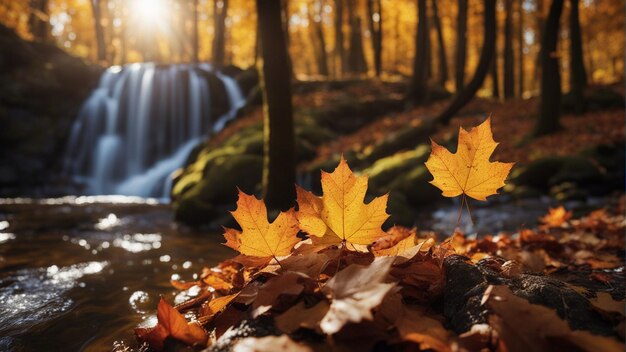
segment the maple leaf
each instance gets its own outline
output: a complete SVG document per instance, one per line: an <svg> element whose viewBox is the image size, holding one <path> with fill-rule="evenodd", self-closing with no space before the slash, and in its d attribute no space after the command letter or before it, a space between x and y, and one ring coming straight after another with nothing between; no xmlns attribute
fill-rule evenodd
<svg viewBox="0 0 626 352"><path fill-rule="evenodd" d="M396 323L400 335L404 340L413 342L419 344L421 350L448 351L452 351L452 348L447 344L451 339L451 334L446 330L441 322L433 317L429 317L426 313L425 309L418 307L404 307L401 318Z"/></svg>
<svg viewBox="0 0 626 352"><path fill-rule="evenodd" d="M179 340L189 345L205 345L207 340L207 335L203 328L196 323L188 323L183 315L161 298L158 305L157 316L158 323L155 327L147 329L141 328L136 329L135 332L140 339L148 342L153 349L161 351L164 346L165 339L169 337Z"/></svg>
<svg viewBox="0 0 626 352"><path fill-rule="evenodd" d="M542 351L558 350L558 347L574 350L578 349L586 351L624 351L624 344L610 337L595 335L587 331L581 330L573 331L566 322L559 317L555 310L540 305L532 304L525 299L515 296L507 286L490 286L485 293L483 300L494 314L489 317L489 322L498 333L509 351L513 352Z"/></svg>
<svg viewBox="0 0 626 352"><path fill-rule="evenodd" d="M322 287L322 291L332 298L330 308L320 323L320 328L327 334L333 334L339 331L348 322L358 323L363 320L373 320L371 310L380 305L385 296L397 284L385 282L395 257L382 257L377 259L368 266L364 266L352 264L338 273Z"/></svg>
<svg viewBox="0 0 626 352"><path fill-rule="evenodd" d="M539 219L541 223L543 223L546 228L555 228L562 227L572 216L572 212L567 210L562 206L555 208L550 208L547 214Z"/></svg>
<svg viewBox="0 0 626 352"><path fill-rule="evenodd" d="M431 183L443 191L443 197L455 197L463 194L478 200L486 200L487 196L496 194L498 189L505 185L505 180L514 163L491 162L489 159L498 144L493 139L491 128L491 119L487 118L481 125L473 128L468 132L462 128L459 129L458 144L457 152L453 154L444 147L432 141L432 150L430 156L425 165L434 177Z"/></svg>
<svg viewBox="0 0 626 352"><path fill-rule="evenodd" d="M369 245L384 234L381 227L389 216L386 212L387 194L376 198L366 205L364 201L368 182L367 176L355 176L342 156L338 166L331 174L322 171L321 180L323 194L321 198L297 186L297 201L300 209L297 214L301 229L308 234L317 238L312 238L316 242L321 241L328 244L335 244L343 242L359 245Z"/></svg>
<svg viewBox="0 0 626 352"><path fill-rule="evenodd" d="M409 249L415 247L416 241L416 229L409 229L398 226L394 226L387 231L385 236L379 238L372 244L371 249L372 253L376 256L396 256Z"/></svg>
<svg viewBox="0 0 626 352"><path fill-rule="evenodd" d="M251 195L248 195L239 190L239 197L237 203L237 208L232 214L235 219L242 228L242 232L232 229L225 229L225 237L227 241L225 245L236 250L245 255L255 257L273 257L289 255L293 247L300 240L295 236L299 230L298 223L294 209L291 209L286 212L281 212L274 222L270 223L267 219L267 209L263 201L258 199Z"/></svg>

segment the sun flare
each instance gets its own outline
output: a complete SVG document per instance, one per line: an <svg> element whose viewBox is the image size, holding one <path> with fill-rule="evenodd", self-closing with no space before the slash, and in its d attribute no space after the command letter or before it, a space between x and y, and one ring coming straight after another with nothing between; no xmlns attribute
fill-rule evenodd
<svg viewBox="0 0 626 352"><path fill-rule="evenodd" d="M167 6L164 0L134 0L133 7L133 14L135 14L138 23L144 26L161 24L166 21L167 11Z"/></svg>

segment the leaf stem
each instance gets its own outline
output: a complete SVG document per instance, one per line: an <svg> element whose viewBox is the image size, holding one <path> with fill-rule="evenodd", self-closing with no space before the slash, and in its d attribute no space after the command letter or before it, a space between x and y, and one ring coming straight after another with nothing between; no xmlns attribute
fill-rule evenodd
<svg viewBox="0 0 626 352"><path fill-rule="evenodd" d="M463 205L465 201L465 194L463 194L459 210L459 212L456 223L455 229L459 227L462 214L463 206ZM454 230L453 231L454 233Z"/></svg>
<svg viewBox="0 0 626 352"><path fill-rule="evenodd" d="M466 205L468 212L470 220L470 221L473 227L474 223L472 217L472 215L470 209L469 204L467 199L465 199L465 205ZM465 198L465 194L464 197Z"/></svg>
<svg viewBox="0 0 626 352"><path fill-rule="evenodd" d="M280 262L276 257L275 255L272 256L273 258L280 267L282 271L283 269L284 271L284 268Z"/></svg>

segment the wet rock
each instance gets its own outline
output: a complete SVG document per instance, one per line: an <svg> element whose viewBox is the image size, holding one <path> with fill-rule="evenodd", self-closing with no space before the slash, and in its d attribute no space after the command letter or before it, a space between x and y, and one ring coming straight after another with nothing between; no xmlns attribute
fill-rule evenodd
<svg viewBox="0 0 626 352"><path fill-rule="evenodd" d="M51 179L51 173L60 171L65 142L74 119L83 101L97 83L102 68L89 65L79 58L70 55L52 44L25 41L20 38L10 29L0 24L0 47L12 49L0 51L0 140L0 163L3 167L0 183L0 193L6 196L16 195L33 194L35 187Z"/></svg>
<svg viewBox="0 0 626 352"><path fill-rule="evenodd" d="M387 213L391 214L385 225L400 225L410 227L415 226L416 216L415 212L413 208L408 202L405 195L401 193L397 192L393 192L389 194L387 206Z"/></svg>
<svg viewBox="0 0 626 352"><path fill-rule="evenodd" d="M584 186L597 183L603 181L604 175L603 171L598 164L591 159L579 156L553 156L535 160L524 166L518 168L512 172L511 180L515 185L531 187L546 192L554 185L566 182L573 182L580 186Z"/></svg>
<svg viewBox="0 0 626 352"><path fill-rule="evenodd" d="M377 160L372 166L362 171L369 176L369 182L371 188L378 189L383 189L388 188L388 185L405 174L424 164L430 154L430 147L426 145L421 145L413 150L397 153L391 156Z"/></svg>
<svg viewBox="0 0 626 352"><path fill-rule="evenodd" d="M389 185L389 191L403 194L406 198L409 204L417 207L429 205L432 205L433 202L441 199L441 191L430 183L432 176L425 166L422 165L410 171L402 174L391 183Z"/></svg>
<svg viewBox="0 0 626 352"><path fill-rule="evenodd" d="M488 312L480 303L486 288L490 285L507 285L515 295L526 299L533 304L539 304L554 309L561 318L567 321L572 329L582 329L603 335L613 335L612 324L604 320L600 314L594 310L586 297L575 291L559 280L541 275L522 274L511 277L505 277L494 268L493 261L482 261L475 265L470 262L468 258L454 254L444 260L444 267L446 275L446 286L444 290L444 314L448 320L453 330L457 333L468 331L473 324L485 323Z"/></svg>

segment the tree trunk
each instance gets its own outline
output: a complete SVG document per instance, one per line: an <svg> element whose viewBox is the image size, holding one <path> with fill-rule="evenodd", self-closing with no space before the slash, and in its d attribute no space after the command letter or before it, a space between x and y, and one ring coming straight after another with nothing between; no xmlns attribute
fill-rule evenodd
<svg viewBox="0 0 626 352"><path fill-rule="evenodd" d="M438 64L439 70L439 82L442 87L444 87L448 79L448 71L447 58L445 46L444 42L443 31L441 23L439 16L438 6L436 0L432 0L433 19L436 30L439 49L439 60Z"/></svg>
<svg viewBox="0 0 626 352"><path fill-rule="evenodd" d="M524 84L525 79L524 64L525 63L524 56L525 58L524 50L525 46L524 29L524 1L520 0L518 8L518 72L518 96L523 98L525 86Z"/></svg>
<svg viewBox="0 0 626 352"><path fill-rule="evenodd" d="M273 0L256 0L261 44L260 81L264 98L264 157L263 180L263 195L268 208L284 210L293 206L295 198L295 151L294 128L292 110L290 75L285 68L289 63L281 17L281 5L279 1Z"/></svg>
<svg viewBox="0 0 626 352"><path fill-rule="evenodd" d="M316 62L319 74L323 76L328 76L329 72L326 51L326 44L322 24L323 0L319 0L315 5L309 7L309 22L311 25L311 29L309 32L314 51L316 58Z"/></svg>
<svg viewBox="0 0 626 352"><path fill-rule="evenodd" d="M574 109L577 114L583 113L585 109L585 104L584 91L587 83L586 80L586 72L583 59L583 51L579 18L579 0L570 0L571 5L569 26L570 40L570 88L574 103Z"/></svg>
<svg viewBox="0 0 626 352"><path fill-rule="evenodd" d="M496 0L484 0L484 37L482 50L476 70L472 79L453 99L446 109L436 118L436 122L446 124L450 121L455 114L473 98L478 90L482 86L494 56L496 40Z"/></svg>
<svg viewBox="0 0 626 352"><path fill-rule="evenodd" d="M213 52L213 65L217 68L223 67L225 59L225 21L228 9L228 0L214 0L213 12L214 18L214 34L212 50Z"/></svg>
<svg viewBox="0 0 626 352"><path fill-rule="evenodd" d="M192 28L192 59L194 63L199 63L199 40L198 23L199 19L198 12L198 0L192 0L192 5L193 7L192 12L193 16L192 21L193 21Z"/></svg>
<svg viewBox="0 0 626 352"><path fill-rule="evenodd" d="M513 0L505 0L505 11L506 15L504 33L505 38L504 57L504 98L507 100L513 98L515 94L515 80L514 59L515 61L513 46Z"/></svg>
<svg viewBox="0 0 626 352"><path fill-rule="evenodd" d="M557 52L557 45L559 33L559 27L563 4L563 0L553 0L551 4L547 20L544 27L541 43L541 86L540 109L538 118L533 135L539 136L555 132L561 128L560 121L561 89L559 63Z"/></svg>
<svg viewBox="0 0 626 352"><path fill-rule="evenodd" d="M544 6L544 0L536 0L535 13L536 20L537 32L536 38L542 38L545 24L544 13L545 15ZM533 77L540 77L541 73L541 49L537 54L535 58L535 63L534 68ZM541 80L535 79L533 82L532 89L536 88L540 81Z"/></svg>
<svg viewBox="0 0 626 352"><path fill-rule="evenodd" d="M494 53L492 63L491 61L490 75L492 83L492 97L498 99L500 98L499 74L498 56L497 49L494 49ZM497 38L497 34L496 32L496 36Z"/></svg>
<svg viewBox="0 0 626 352"><path fill-rule="evenodd" d="M96 36L97 54L97 60L100 62L104 62L106 59L106 47L104 37L104 33L101 22L101 17L100 0L90 0L92 10L95 32Z"/></svg>
<svg viewBox="0 0 626 352"><path fill-rule="evenodd" d="M367 0L368 18L369 29L371 34L374 61L374 65L376 77L380 77L382 69L382 5L381 0Z"/></svg>
<svg viewBox="0 0 626 352"><path fill-rule="evenodd" d="M46 42L50 40L50 27L48 17L49 17L48 10L48 0L30 0L30 7L29 24L30 30L35 40L41 42Z"/></svg>
<svg viewBox="0 0 626 352"><path fill-rule="evenodd" d="M348 70L349 72L358 74L367 72L367 66L365 59L363 48L363 44L361 26L361 18L357 15L356 0L348 0L348 6L347 10L350 20L350 30L348 54Z"/></svg>
<svg viewBox="0 0 626 352"><path fill-rule="evenodd" d="M406 97L406 104L407 108L415 107L424 103L428 100L428 81L427 77L429 45L429 32L427 10L427 0L417 0L418 21L416 37L415 52L413 68L413 74L410 81Z"/></svg>
<svg viewBox="0 0 626 352"><path fill-rule="evenodd" d="M335 0L335 15L334 19L335 27L335 46L334 51L336 64L335 65L338 76L345 74L347 70L347 64L345 51L344 46L343 21L343 0Z"/></svg>
<svg viewBox="0 0 626 352"><path fill-rule="evenodd" d="M455 85L457 93L461 91L464 86L467 49L467 40L466 36L467 32L467 22L468 0L458 0L457 29L455 60Z"/></svg>
<svg viewBox="0 0 626 352"><path fill-rule="evenodd" d="M287 68L290 78L291 79L295 79L295 76L293 67L293 63L291 59L290 52L290 47L291 39L289 29L289 21L290 17L289 10L289 0L280 0L281 4L281 22L283 30L285 40L284 41L287 54L287 58L288 64Z"/></svg>

